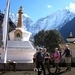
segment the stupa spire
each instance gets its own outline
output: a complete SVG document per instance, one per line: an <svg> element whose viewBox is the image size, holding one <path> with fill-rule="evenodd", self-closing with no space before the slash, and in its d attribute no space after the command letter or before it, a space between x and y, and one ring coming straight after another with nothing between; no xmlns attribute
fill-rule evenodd
<svg viewBox="0 0 75 75"><path fill-rule="evenodd" d="M71 37L73 37L73 35L71 31L69 35Z"/></svg>
<svg viewBox="0 0 75 75"><path fill-rule="evenodd" d="M22 17L23 13L23 9L21 5L20 8L18 12L18 20L17 27L22 27L23 25L23 15Z"/></svg>

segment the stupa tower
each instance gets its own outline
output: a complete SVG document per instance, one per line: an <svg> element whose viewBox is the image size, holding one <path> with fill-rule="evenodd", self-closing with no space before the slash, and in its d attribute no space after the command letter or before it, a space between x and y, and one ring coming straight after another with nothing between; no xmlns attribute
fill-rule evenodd
<svg viewBox="0 0 75 75"><path fill-rule="evenodd" d="M74 43L75 42L75 38L72 33L71 31L68 38L67 36L67 39L65 39L69 42L67 43Z"/></svg>
<svg viewBox="0 0 75 75"><path fill-rule="evenodd" d="M17 28L16 26L15 30L14 30L9 33L9 38L11 39L7 41L7 50L8 48L7 53L7 59L10 60L14 60L18 62L19 63L25 63L25 62L29 63L30 61L30 64L33 60L33 56L36 51L36 50L33 46L29 39L30 39L31 33L32 32L27 32L29 31L25 30L23 22L23 10L21 5L20 8L18 12L18 17ZM0 54L2 55L1 58L2 59L4 59L4 53Z"/></svg>
<svg viewBox="0 0 75 75"><path fill-rule="evenodd" d="M21 5L18 13L19 17L18 15L18 20L17 27L21 27L19 28L23 27L23 9Z"/></svg>

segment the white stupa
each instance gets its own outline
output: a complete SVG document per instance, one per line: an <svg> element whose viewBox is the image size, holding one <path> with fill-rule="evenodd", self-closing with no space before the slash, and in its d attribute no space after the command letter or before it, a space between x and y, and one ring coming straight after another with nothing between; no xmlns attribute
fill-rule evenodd
<svg viewBox="0 0 75 75"><path fill-rule="evenodd" d="M71 31L68 38L67 36L67 39L65 39L69 42L67 43L74 43L75 42L75 38L72 33Z"/></svg>
<svg viewBox="0 0 75 75"><path fill-rule="evenodd" d="M19 63L29 63L33 62L33 55L36 51L30 41L29 41L31 34L30 32L26 31L23 25L23 13L22 6L21 6L19 11L18 14L18 20L16 29L10 32L9 34L10 40L8 40L7 45L7 60L13 60ZM2 52L1 57L1 59L4 59L4 52Z"/></svg>

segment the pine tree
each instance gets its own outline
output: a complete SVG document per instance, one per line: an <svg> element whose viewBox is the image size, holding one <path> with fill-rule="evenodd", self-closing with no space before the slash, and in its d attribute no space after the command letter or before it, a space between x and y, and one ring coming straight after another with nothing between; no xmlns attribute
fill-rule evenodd
<svg viewBox="0 0 75 75"><path fill-rule="evenodd" d="M62 37L58 31L54 29L55 30L45 30L47 31L43 30L39 31L34 37L34 45L36 46L40 46L45 47L49 50L47 51L53 52L55 47L59 47L60 42L61 43L64 43L64 41Z"/></svg>

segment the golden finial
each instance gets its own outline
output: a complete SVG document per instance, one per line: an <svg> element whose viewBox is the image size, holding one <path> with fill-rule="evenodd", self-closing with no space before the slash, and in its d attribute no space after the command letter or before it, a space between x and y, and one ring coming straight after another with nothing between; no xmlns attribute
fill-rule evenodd
<svg viewBox="0 0 75 75"><path fill-rule="evenodd" d="M24 7L20 6L20 10L23 10L23 8Z"/></svg>

